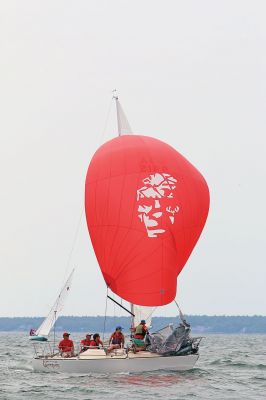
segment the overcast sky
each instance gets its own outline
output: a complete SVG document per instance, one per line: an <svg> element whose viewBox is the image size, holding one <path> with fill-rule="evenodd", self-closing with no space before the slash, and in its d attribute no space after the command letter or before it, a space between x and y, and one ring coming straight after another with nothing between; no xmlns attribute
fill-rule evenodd
<svg viewBox="0 0 266 400"><path fill-rule="evenodd" d="M104 315L106 288L92 249L83 214L72 256L71 251L83 205L85 175L91 157L99 145L116 135L114 105L110 105L112 88L118 89L121 102L134 132L156 137L172 145L199 169L208 182L211 195L211 206L206 228L179 278L177 299L186 314L266 314L265 286L266 280L265 232L266 178L265 156L266 56L265 1L145 1L26 0L22 1L0 0L0 245L0 316L43 316L48 312L72 266L77 266L72 289L64 313L71 315ZM177 311L173 304L157 311L157 315L174 315ZM110 304L108 314L113 315L114 311Z"/></svg>

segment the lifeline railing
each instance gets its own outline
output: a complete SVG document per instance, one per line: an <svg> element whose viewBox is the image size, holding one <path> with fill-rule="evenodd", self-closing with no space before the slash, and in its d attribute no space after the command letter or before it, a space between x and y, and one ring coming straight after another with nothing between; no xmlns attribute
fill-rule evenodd
<svg viewBox="0 0 266 400"><path fill-rule="evenodd" d="M32 344L34 349L34 353L36 357L41 358L55 357L60 355L60 350L59 352L58 345L53 341L32 341ZM79 350L77 353L73 353L75 357L79 357L79 355L83 353L87 350L90 349L94 350L95 349L103 349L107 355L108 353L108 346L98 347L100 346L87 346L82 345L78 346ZM119 352L117 351L121 351L122 347L121 348L115 349L112 350L112 354L115 354ZM127 348L123 348L123 349L126 355L128 351L128 349Z"/></svg>

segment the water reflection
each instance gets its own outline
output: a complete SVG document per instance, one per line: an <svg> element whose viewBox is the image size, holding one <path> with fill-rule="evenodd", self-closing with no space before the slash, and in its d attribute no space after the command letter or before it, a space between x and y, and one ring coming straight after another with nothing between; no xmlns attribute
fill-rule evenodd
<svg viewBox="0 0 266 400"><path fill-rule="evenodd" d="M113 378L114 381L122 385L132 385L154 387L168 387L172 385L178 385L195 381L201 378L206 374L199 370L191 370L193 371L179 372L172 372L167 373L158 371L151 373L144 373L124 375L119 375L119 377Z"/></svg>

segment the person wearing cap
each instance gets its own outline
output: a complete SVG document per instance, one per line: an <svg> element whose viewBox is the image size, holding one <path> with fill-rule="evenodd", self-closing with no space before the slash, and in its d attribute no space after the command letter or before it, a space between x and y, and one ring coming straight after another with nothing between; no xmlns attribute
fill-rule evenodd
<svg viewBox="0 0 266 400"><path fill-rule="evenodd" d="M140 324L133 328L134 332L134 338L137 339L143 340L146 334L147 332L148 334L148 327L146 326L146 322L145 320L141 320Z"/></svg>
<svg viewBox="0 0 266 400"><path fill-rule="evenodd" d="M109 346L107 350L109 352L113 351L112 350L124 347L125 339L123 334L122 331L123 328L121 326L117 326L115 330L115 332L113 332L109 340Z"/></svg>
<svg viewBox="0 0 266 400"><path fill-rule="evenodd" d="M63 334L63 340L61 340L58 346L61 356L65 358L74 356L74 346L73 341L69 339L70 334L66 332L64 333Z"/></svg>
<svg viewBox="0 0 266 400"><path fill-rule="evenodd" d="M141 351L146 350L146 346L144 340L145 337L148 332L148 327L146 326L146 322L145 320L141 320L140 324L130 330L135 333L134 334L131 340L132 342L132 348L131 348L133 352Z"/></svg>
<svg viewBox="0 0 266 400"><path fill-rule="evenodd" d="M90 347L96 348L95 347L99 348L101 345L103 348L103 344L100 338L100 337L99 333L95 333L93 336L93 340L90 343Z"/></svg>
<svg viewBox="0 0 266 400"><path fill-rule="evenodd" d="M86 334L86 338L80 341L82 342L80 342L81 348L81 352L85 351L86 350L87 350L91 343L91 338L92 334Z"/></svg>

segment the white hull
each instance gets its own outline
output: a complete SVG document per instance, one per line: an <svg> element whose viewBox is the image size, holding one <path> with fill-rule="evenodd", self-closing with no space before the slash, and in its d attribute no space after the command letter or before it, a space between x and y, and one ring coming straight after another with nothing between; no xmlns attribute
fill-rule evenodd
<svg viewBox="0 0 266 400"><path fill-rule="evenodd" d="M92 373L112 373L153 371L162 369L167 370L185 371L193 368L199 356L198 354L182 356L174 356L164 357L144 351L139 353L117 356L87 357L74 357L70 358L52 357L43 358L45 357L33 358L33 367L35 371L46 372L53 371L67 373L77 373L81 374Z"/></svg>

